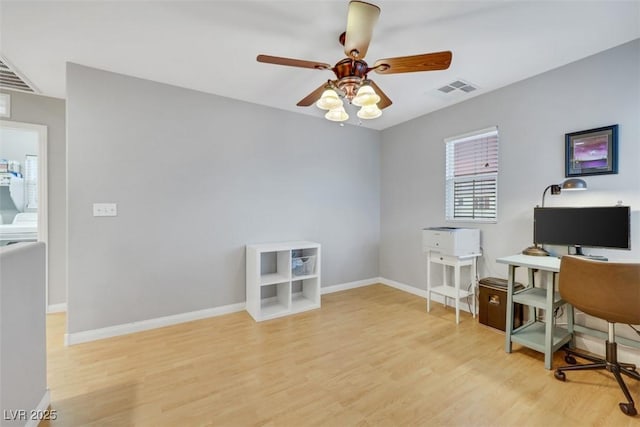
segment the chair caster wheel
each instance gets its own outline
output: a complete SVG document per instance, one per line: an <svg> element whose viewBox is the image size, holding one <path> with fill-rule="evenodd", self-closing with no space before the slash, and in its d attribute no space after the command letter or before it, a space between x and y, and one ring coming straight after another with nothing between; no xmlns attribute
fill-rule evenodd
<svg viewBox="0 0 640 427"><path fill-rule="evenodd" d="M558 380L562 381L566 381L566 376L564 372L557 370L554 373L554 377ZM620 405L622 405L621 403Z"/></svg>
<svg viewBox="0 0 640 427"><path fill-rule="evenodd" d="M621 410L624 414L629 416L633 416L637 415L637 412L635 406L631 403L619 403L619 406Z"/></svg>
<svg viewBox="0 0 640 427"><path fill-rule="evenodd" d="M566 363L573 365L577 364L577 360L571 355L565 355L564 359Z"/></svg>

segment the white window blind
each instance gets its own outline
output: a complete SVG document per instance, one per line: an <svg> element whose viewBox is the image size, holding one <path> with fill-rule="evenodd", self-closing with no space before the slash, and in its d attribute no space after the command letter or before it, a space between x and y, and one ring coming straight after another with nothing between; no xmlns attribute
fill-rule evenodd
<svg viewBox="0 0 640 427"><path fill-rule="evenodd" d="M37 189L38 177L38 157L35 155L26 155L25 160L24 176L25 188L25 194L26 208L31 209L38 209L38 193Z"/></svg>
<svg viewBox="0 0 640 427"><path fill-rule="evenodd" d="M497 222L498 152L498 131L497 126L463 135L446 139L446 198L445 203L447 220L458 220L486 222Z"/></svg>

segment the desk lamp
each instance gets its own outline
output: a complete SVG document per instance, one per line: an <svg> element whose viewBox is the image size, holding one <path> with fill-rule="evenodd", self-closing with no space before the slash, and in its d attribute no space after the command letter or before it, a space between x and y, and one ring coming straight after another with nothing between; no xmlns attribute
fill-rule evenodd
<svg viewBox="0 0 640 427"><path fill-rule="evenodd" d="M566 179L561 185L553 184L546 187L542 195L542 202L541 207L544 207L545 195L550 189L552 195L556 195L560 194L562 190L569 191L578 191L587 189L587 185L584 180L575 178ZM543 256L547 256L550 254L535 242L535 221L534 223L534 245L527 248L522 251L523 255Z"/></svg>

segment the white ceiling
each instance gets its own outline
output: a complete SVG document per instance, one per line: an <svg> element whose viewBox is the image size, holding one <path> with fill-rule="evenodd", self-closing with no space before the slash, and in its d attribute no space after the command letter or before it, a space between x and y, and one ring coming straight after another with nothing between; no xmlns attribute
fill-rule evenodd
<svg viewBox="0 0 640 427"><path fill-rule="evenodd" d="M290 111L322 117L323 112L315 107L296 107L297 102L334 75L330 72L257 63L255 58L260 53L334 64L345 56L337 38L345 30L348 1L106 1L46 1L42 2L2 0L0 4L0 53L45 95L65 98L65 61L72 62ZM382 129L563 65L640 37L640 1L411 1L371 0L382 9L366 59L372 65L376 59L448 50L453 52L452 66L446 71L370 76L394 102L379 119L364 122L361 126ZM460 78L478 86L480 90L467 94L457 91L447 96L435 89ZM359 123L349 105L350 123Z"/></svg>

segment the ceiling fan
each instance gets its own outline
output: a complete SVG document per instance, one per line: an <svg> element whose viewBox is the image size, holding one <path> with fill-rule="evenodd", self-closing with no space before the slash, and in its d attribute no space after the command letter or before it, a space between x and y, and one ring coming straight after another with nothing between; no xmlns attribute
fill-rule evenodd
<svg viewBox="0 0 640 427"><path fill-rule="evenodd" d="M380 74L391 74L426 71L445 70L451 65L452 53L447 51L391 58L379 59L371 67L364 61L372 36L373 28L377 21L380 13L380 7L362 1L352 0L349 4L346 32L342 33L339 38L347 57L333 65L325 63L265 55L257 55L257 62L321 70L333 70L336 79L327 81L297 103L298 106L309 106L315 103L320 108L329 110L325 116L328 120L343 121L348 119L340 97L357 106L362 107L358 113L358 117L368 119L379 117L382 109L390 106L393 101L367 76L370 71Z"/></svg>

